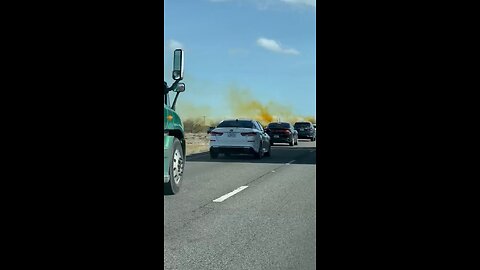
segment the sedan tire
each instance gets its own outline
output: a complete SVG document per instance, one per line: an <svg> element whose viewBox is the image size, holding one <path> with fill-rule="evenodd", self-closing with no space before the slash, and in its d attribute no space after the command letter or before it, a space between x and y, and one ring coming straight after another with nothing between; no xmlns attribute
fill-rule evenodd
<svg viewBox="0 0 480 270"><path fill-rule="evenodd" d="M268 152L267 152L264 154L266 157L270 157L271 155L271 146L269 146Z"/></svg>
<svg viewBox="0 0 480 270"><path fill-rule="evenodd" d="M258 151L259 152L254 153L254 157L257 159L261 159L263 156L264 155L263 148L262 144L261 143Z"/></svg>
<svg viewBox="0 0 480 270"><path fill-rule="evenodd" d="M211 159L215 159L218 158L219 153L216 151L212 149L211 151L210 149L210 155Z"/></svg>

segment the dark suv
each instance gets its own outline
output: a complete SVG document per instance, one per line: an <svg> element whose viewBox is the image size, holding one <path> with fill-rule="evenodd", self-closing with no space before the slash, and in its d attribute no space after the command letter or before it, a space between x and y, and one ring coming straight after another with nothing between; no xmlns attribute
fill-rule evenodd
<svg viewBox="0 0 480 270"><path fill-rule="evenodd" d="M293 127L290 123L282 122L273 122L275 123L270 123L267 127L265 131L270 137L270 142L272 146L275 143L289 143L290 146L297 145L298 145L298 133Z"/></svg>
<svg viewBox="0 0 480 270"><path fill-rule="evenodd" d="M303 139L310 139L311 141L315 141L316 139L316 131L312 123L310 122L296 122L294 125L295 130L298 132L298 138Z"/></svg>

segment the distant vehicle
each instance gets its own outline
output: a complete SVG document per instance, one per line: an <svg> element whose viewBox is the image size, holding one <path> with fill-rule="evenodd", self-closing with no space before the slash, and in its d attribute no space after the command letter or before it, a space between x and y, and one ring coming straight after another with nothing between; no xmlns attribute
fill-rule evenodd
<svg viewBox="0 0 480 270"><path fill-rule="evenodd" d="M298 133L290 123L284 122L273 122L268 125L266 129L267 134L271 137L270 141L271 145L274 145L274 143L287 143L291 146L298 145Z"/></svg>
<svg viewBox="0 0 480 270"><path fill-rule="evenodd" d="M311 141L315 141L316 139L316 131L312 123L310 122L296 122L294 125L295 130L297 130L298 134L298 138L303 139L310 139Z"/></svg>
<svg viewBox="0 0 480 270"><path fill-rule="evenodd" d="M207 134L210 134L212 130L216 129L214 128L216 127L209 127L207 131Z"/></svg>
<svg viewBox="0 0 480 270"><path fill-rule="evenodd" d="M212 159L216 159L220 153L227 155L234 154L253 154L255 158L260 159L264 156L271 156L271 150L270 137L263 129L263 128L259 122L254 120L242 120L237 119L233 120L223 120L215 129L210 132L210 156Z"/></svg>

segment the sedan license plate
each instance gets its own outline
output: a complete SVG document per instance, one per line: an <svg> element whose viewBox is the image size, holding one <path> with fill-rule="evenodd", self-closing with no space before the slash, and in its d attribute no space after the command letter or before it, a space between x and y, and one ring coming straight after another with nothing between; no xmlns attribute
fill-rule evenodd
<svg viewBox="0 0 480 270"><path fill-rule="evenodd" d="M303 127L302 129L301 127L300 131L304 131Z"/></svg>
<svg viewBox="0 0 480 270"><path fill-rule="evenodd" d="M228 133L228 137L234 137L237 135L235 133L231 132L232 133Z"/></svg>
<svg viewBox="0 0 480 270"><path fill-rule="evenodd" d="M279 138L279 135L274 135L274 138Z"/></svg>

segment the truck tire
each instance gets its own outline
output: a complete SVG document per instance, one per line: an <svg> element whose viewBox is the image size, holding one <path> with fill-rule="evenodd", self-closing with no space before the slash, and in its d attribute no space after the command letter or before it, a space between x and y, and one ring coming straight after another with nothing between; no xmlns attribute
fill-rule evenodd
<svg viewBox="0 0 480 270"><path fill-rule="evenodd" d="M185 157L181 145L180 141L176 138L174 138L172 149L172 157L170 161L169 169L170 181L164 184L164 193L168 195L173 195L179 192L182 183L183 177L183 173L185 162Z"/></svg>

